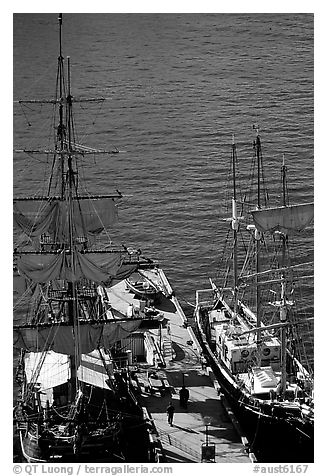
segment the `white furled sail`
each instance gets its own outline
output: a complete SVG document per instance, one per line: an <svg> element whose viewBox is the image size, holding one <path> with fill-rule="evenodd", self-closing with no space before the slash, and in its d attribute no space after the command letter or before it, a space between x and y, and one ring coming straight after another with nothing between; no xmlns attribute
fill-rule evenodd
<svg viewBox="0 0 327 476"><path fill-rule="evenodd" d="M292 205L292 206L268 208L251 211L255 225L260 231L273 233L277 231L287 234L299 232L306 228L313 220L314 216L314 203L306 203L308 204Z"/></svg>

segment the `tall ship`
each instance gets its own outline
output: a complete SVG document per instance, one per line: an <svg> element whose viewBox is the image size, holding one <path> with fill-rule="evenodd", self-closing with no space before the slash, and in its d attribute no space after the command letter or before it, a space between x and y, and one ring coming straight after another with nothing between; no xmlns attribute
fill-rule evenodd
<svg viewBox="0 0 327 476"><path fill-rule="evenodd" d="M221 259L220 282L210 279L210 289L197 290L195 316L199 335L203 349L221 386L222 391L229 400L248 438L251 447L260 462L314 462L314 400L313 373L301 336L301 326L309 326L313 316L303 313L303 302L306 298L301 289L308 280L313 281L313 262L304 254L292 253L292 244L301 242L303 234L313 232L314 203L303 203L294 205L289 202L285 156L281 162L281 182L279 198L281 202L274 206L270 206L264 178L261 138L257 125L254 144L253 167L254 198L250 201L249 194L241 195L238 185L236 144L233 136L231 151L231 174L232 178L230 216L226 218L228 236L225 247L227 257Z"/></svg>
<svg viewBox="0 0 327 476"><path fill-rule="evenodd" d="M48 166L49 174L38 190L31 187L31 196L14 197L14 358L17 363L16 380L18 389L14 415L22 458L29 462L65 462L86 461L122 462L155 461L149 435L147 414L139 402L134 372L136 362L152 365L165 364L153 334L162 337L167 323L160 312L155 311L152 305L155 300L170 299L173 293L163 271L151 260L143 256L141 251L113 243L109 231L117 219L117 205L123 196L118 190L108 194L97 195L87 189L84 165L98 153L109 157L120 152L114 147L107 150L92 148L78 142L78 126L75 121L74 108L76 103L83 103L83 107L104 102L104 98L79 98L73 96L70 58L64 59L62 51L62 17L60 13L58 26L59 46L58 64L54 96L49 99L17 100L22 108L39 105L50 110L52 146L45 149L21 149L17 151Z"/></svg>

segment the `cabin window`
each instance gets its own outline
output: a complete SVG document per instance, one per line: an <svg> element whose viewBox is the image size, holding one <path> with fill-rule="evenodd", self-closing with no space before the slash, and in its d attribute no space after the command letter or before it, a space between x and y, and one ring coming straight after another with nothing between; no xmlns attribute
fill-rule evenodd
<svg viewBox="0 0 327 476"><path fill-rule="evenodd" d="M246 362L240 361L242 362L235 362L233 365L232 372L237 374L238 373L243 373L247 372L247 368L248 366L247 362Z"/></svg>

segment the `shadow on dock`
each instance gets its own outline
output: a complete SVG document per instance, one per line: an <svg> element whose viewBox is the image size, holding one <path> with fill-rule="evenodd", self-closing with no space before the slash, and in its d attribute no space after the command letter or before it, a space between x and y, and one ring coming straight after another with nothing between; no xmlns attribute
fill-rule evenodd
<svg viewBox="0 0 327 476"><path fill-rule="evenodd" d="M175 355L173 361L176 362L180 361L184 359L186 354L182 347L175 342L172 342L172 348Z"/></svg>
<svg viewBox="0 0 327 476"><path fill-rule="evenodd" d="M173 302L170 299L163 295L161 295L159 300L155 304L155 308L163 312L175 313L177 311L175 306Z"/></svg>

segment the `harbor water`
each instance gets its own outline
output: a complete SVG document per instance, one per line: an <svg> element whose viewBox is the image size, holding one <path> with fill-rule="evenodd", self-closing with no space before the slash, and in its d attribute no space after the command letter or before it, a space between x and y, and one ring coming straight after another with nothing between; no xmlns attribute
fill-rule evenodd
<svg viewBox="0 0 327 476"><path fill-rule="evenodd" d="M108 156L84 156L80 173L87 178L90 193L106 193L118 189L125 195L119 209L119 223L111 230L110 239L141 249L145 255L156 260L165 271L181 303L191 316L196 289L207 287L209 277L215 278L219 257L225 242L226 224L221 218L229 172L231 136L235 134L241 178L246 185L253 154L254 124L260 127L266 179L272 201L281 193L280 170L284 154L288 170L290 199L292 203L313 201L314 144L313 133L313 15L308 14L65 14L63 18L63 53L70 56L72 92L75 97L104 97L109 99L100 105L75 103L76 141L87 146L108 149L115 145L122 153ZM58 50L58 27L56 14L14 14L14 99L44 99L54 97ZM54 132L43 119L51 110L49 105L31 104L25 106L15 103L14 108L14 148L50 148L49 135ZM44 160L38 155L14 154L14 196L31 195L38 191L45 174ZM313 230L309 229L301 239L295 238L296 257L309 261L313 259ZM306 315L313 316L313 279L304 288ZM313 323L303 329L303 338L313 366Z"/></svg>

